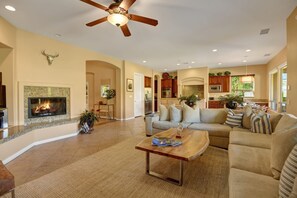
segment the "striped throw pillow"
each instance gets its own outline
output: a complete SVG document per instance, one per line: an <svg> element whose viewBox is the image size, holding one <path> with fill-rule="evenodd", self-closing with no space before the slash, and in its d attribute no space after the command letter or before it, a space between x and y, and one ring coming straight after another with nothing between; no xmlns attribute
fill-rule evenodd
<svg viewBox="0 0 297 198"><path fill-rule="evenodd" d="M251 116L251 131L255 133L270 134L272 133L272 129L269 117L270 117L269 114L257 114L253 113Z"/></svg>
<svg viewBox="0 0 297 198"><path fill-rule="evenodd" d="M294 183L294 181L297 175L297 145L295 145L284 164L283 168L281 172L280 180L279 185L279 197L284 198L292 197L290 195L292 194Z"/></svg>
<svg viewBox="0 0 297 198"><path fill-rule="evenodd" d="M228 111L227 118L225 122L225 124L230 126L233 127L241 127L242 123L243 113L235 114L230 108Z"/></svg>

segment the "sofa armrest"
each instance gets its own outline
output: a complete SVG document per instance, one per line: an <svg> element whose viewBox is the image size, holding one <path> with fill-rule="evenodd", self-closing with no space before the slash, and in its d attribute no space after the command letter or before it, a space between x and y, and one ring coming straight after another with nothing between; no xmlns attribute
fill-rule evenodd
<svg viewBox="0 0 297 198"><path fill-rule="evenodd" d="M145 121L146 135L149 136L153 135L153 122L155 121L159 121L159 115L155 114L148 116L145 117Z"/></svg>

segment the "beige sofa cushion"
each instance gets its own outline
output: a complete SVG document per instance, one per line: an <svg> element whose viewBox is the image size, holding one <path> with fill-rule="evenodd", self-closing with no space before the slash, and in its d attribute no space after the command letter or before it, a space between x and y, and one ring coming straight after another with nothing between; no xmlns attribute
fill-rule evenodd
<svg viewBox="0 0 297 198"><path fill-rule="evenodd" d="M290 114L286 114L282 116L275 128L275 132L278 133L276 132L282 131L296 127L297 127L297 118L294 116Z"/></svg>
<svg viewBox="0 0 297 198"><path fill-rule="evenodd" d="M175 105L170 105L169 109L170 119L171 122L181 122L182 120L182 110L175 107Z"/></svg>
<svg viewBox="0 0 297 198"><path fill-rule="evenodd" d="M265 148L270 149L271 147L272 135L264 134L259 134L248 132L236 131L234 130L230 132L230 136L229 141L230 139L230 144L234 144L248 146L254 147Z"/></svg>
<svg viewBox="0 0 297 198"><path fill-rule="evenodd" d="M285 131L278 131L278 133L276 133L272 134L271 155L271 170L275 179L279 179L280 178L280 174L286 159L293 148L297 143L297 128L293 128Z"/></svg>
<svg viewBox="0 0 297 198"><path fill-rule="evenodd" d="M216 123L223 124L226 120L227 114L227 110L225 109L200 109L200 119L202 123Z"/></svg>
<svg viewBox="0 0 297 198"><path fill-rule="evenodd" d="M166 130L170 128L177 128L179 123L178 122L162 121L154 121L152 124L153 128L162 130ZM183 127L186 128L192 123L182 123Z"/></svg>
<svg viewBox="0 0 297 198"><path fill-rule="evenodd" d="M232 168L230 169L229 178L229 197L232 198L278 198L278 190L279 182L271 177L264 175L254 173L242 170Z"/></svg>
<svg viewBox="0 0 297 198"><path fill-rule="evenodd" d="M200 121L200 110L199 108L195 109L192 108L185 104L184 103L183 110L183 122L190 122L199 123Z"/></svg>
<svg viewBox="0 0 297 198"><path fill-rule="evenodd" d="M229 133L232 129L229 125L216 124L198 123L196 124L192 124L188 126L188 128L198 130L207 130L209 134L209 136L229 137Z"/></svg>
<svg viewBox="0 0 297 198"><path fill-rule="evenodd" d="M169 121L170 117L169 110L165 105L160 104L159 108L160 112L160 113L159 117L160 121Z"/></svg>
<svg viewBox="0 0 297 198"><path fill-rule="evenodd" d="M232 131L243 132L247 132L251 133L251 131L249 129L245 128L238 127L234 127L233 126Z"/></svg>
<svg viewBox="0 0 297 198"><path fill-rule="evenodd" d="M270 114L270 120L273 133L274 132L275 132L276 127L283 115L281 114L276 113L274 114Z"/></svg>
<svg viewBox="0 0 297 198"><path fill-rule="evenodd" d="M229 151L228 149L229 157L230 168L235 168L252 172L265 175L272 176L272 173L270 167L270 159L271 153L270 149L259 148L232 144L229 144Z"/></svg>

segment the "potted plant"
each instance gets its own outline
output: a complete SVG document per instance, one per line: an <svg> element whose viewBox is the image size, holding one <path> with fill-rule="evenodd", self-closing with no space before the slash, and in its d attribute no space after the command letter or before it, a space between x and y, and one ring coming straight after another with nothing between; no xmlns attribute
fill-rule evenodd
<svg viewBox="0 0 297 198"><path fill-rule="evenodd" d="M229 71L225 71L224 74L226 76L230 76L231 74L231 72Z"/></svg>
<svg viewBox="0 0 297 198"><path fill-rule="evenodd" d="M82 113L81 113L80 117L79 124L81 127L81 131L86 132L84 133L88 133L88 132L93 130L93 128L95 121L98 121L97 115L94 112L94 110L90 111L86 110Z"/></svg>
<svg viewBox="0 0 297 198"><path fill-rule="evenodd" d="M185 101L185 105L186 104L191 107L193 107L195 105L196 101L199 101L200 100L198 96L197 98L197 96L193 94L189 96L180 96L178 99L180 103L183 101Z"/></svg>
<svg viewBox="0 0 297 198"><path fill-rule="evenodd" d="M209 73L209 76L215 76L215 73Z"/></svg>
<svg viewBox="0 0 297 198"><path fill-rule="evenodd" d="M114 89L109 89L105 91L105 94L107 101L108 104L108 100L109 100L115 97L116 95L116 90Z"/></svg>
<svg viewBox="0 0 297 198"><path fill-rule="evenodd" d="M218 72L217 75L218 76L222 76L224 74L222 72Z"/></svg>
<svg viewBox="0 0 297 198"><path fill-rule="evenodd" d="M241 104L243 101L243 97L238 95L230 94L226 94L228 95L220 96L218 99L225 104L226 104L226 107L230 109L236 109L237 105L237 104Z"/></svg>

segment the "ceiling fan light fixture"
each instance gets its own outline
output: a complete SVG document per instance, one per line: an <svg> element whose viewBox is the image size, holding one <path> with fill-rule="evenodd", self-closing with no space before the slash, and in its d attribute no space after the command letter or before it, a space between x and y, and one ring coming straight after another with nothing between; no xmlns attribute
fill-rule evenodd
<svg viewBox="0 0 297 198"><path fill-rule="evenodd" d="M110 14L107 18L107 20L113 25L118 26L116 27L122 26L128 23L129 20L127 16L120 13L114 13Z"/></svg>

